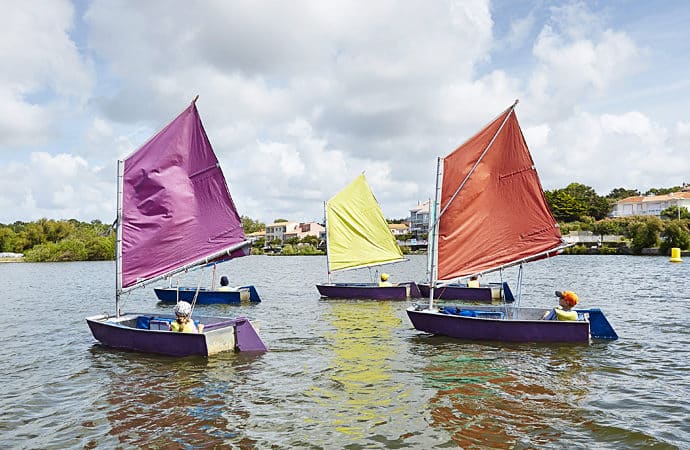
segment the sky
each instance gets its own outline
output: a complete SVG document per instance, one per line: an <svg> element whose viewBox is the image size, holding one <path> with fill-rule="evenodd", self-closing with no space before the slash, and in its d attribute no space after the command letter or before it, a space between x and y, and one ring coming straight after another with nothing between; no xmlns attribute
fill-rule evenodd
<svg viewBox="0 0 690 450"><path fill-rule="evenodd" d="M323 204L363 171L387 218L407 218L410 209L433 196L437 158L450 153L518 99L517 115L545 190L561 189L574 182L592 187L601 196L618 187L642 190L690 183L690 3L685 1L541 1L537 0L377 1L146 0L73 1L1 0L3 13L0 49L0 223L46 219L113 222L116 215L116 161L132 153L181 112L199 94L197 106L240 214L270 224L277 218L300 222L323 221Z"/></svg>

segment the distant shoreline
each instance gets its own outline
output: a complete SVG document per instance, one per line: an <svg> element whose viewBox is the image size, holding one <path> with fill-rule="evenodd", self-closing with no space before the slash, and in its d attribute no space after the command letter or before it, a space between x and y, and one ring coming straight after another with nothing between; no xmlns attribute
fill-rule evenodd
<svg viewBox="0 0 690 450"><path fill-rule="evenodd" d="M20 258L0 258L0 263L18 263L25 262L24 258L22 257Z"/></svg>

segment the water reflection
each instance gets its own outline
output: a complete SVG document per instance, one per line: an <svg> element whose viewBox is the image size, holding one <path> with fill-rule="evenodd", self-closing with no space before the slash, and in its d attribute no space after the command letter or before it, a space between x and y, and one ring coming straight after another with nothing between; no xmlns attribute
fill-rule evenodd
<svg viewBox="0 0 690 450"><path fill-rule="evenodd" d="M200 447L214 447L232 442L240 448L253 448L256 442L246 437L245 429L250 417L250 412L242 407L242 402L233 395L233 387L244 380L243 365L253 362L243 356L231 353L211 359L196 357L179 359L115 351L95 345L91 351L96 366L108 380L104 382L105 400L108 404L106 416L110 426L109 434L115 437L118 442L127 446L161 448Z"/></svg>
<svg viewBox="0 0 690 450"><path fill-rule="evenodd" d="M392 337L393 330L400 326L401 321L390 302L362 301L329 301L323 303L329 309L323 314L333 329L324 333L332 351L328 372L329 384L324 387L313 387L311 395L315 401L330 411L325 418L313 418L316 422L328 421L324 425L333 427L340 433L347 435L352 439L358 439L370 435L373 427L387 423L390 418L390 409L395 403L399 386L392 382L392 371L390 359L395 356L396 351Z"/></svg>
<svg viewBox="0 0 690 450"><path fill-rule="evenodd" d="M429 357L430 363L424 371L424 379L436 392L429 401L433 427L446 431L454 443L463 448L519 448L560 444L575 438L566 432L570 425L580 427L587 420L585 412L578 406L587 395L587 366L581 365L582 347L573 346L499 347L470 344L461 346L449 344L439 347L440 351Z"/></svg>

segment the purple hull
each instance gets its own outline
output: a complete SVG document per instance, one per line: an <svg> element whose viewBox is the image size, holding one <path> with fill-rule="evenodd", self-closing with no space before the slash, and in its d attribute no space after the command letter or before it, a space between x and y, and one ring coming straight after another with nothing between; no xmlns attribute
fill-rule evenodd
<svg viewBox="0 0 690 450"><path fill-rule="evenodd" d="M484 303L490 304L493 301L505 301L509 303L514 301L512 294L509 289L507 283L489 283L484 286L476 288L467 287L466 285L454 284L434 289L434 299L449 300L462 300L471 302ZM423 298L429 298L430 292L429 284L425 283L419 283L418 288Z"/></svg>
<svg viewBox="0 0 690 450"><path fill-rule="evenodd" d="M422 309L418 306L413 306L407 309L407 314L415 329L433 334L468 340L480 340L510 342L577 342L588 343L590 338L590 324L588 320L570 321L539 320L546 310L538 308L507 308L519 313L519 318L499 318L505 313L505 308L499 307L458 307L461 314L477 314L472 317L463 315L434 312Z"/></svg>
<svg viewBox="0 0 690 450"><path fill-rule="evenodd" d="M90 317L86 319L94 337L105 346L127 350L181 357L193 355L207 356L226 351L267 351L267 348L248 319L244 317L233 318L211 317L196 317L195 321L204 325L203 333L183 333L167 331L167 321L174 320L172 316L128 313L116 318L103 315Z"/></svg>
<svg viewBox="0 0 690 450"><path fill-rule="evenodd" d="M329 298L352 299L396 300L405 300L409 298L420 298L420 293L416 283L412 282L400 283L395 286L380 286L374 283L334 283L330 284L316 285L317 289L322 297Z"/></svg>

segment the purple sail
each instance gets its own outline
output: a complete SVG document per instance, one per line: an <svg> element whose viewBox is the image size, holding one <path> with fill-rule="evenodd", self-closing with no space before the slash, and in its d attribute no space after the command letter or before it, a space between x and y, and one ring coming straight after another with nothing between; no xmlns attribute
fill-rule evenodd
<svg viewBox="0 0 690 450"><path fill-rule="evenodd" d="M138 150L125 160L122 199L122 287L126 288L135 284L173 271L232 247L246 240L240 218L229 192L226 182L201 121L196 105L192 103L188 108ZM246 249L242 248L228 256L235 257L247 255Z"/></svg>

